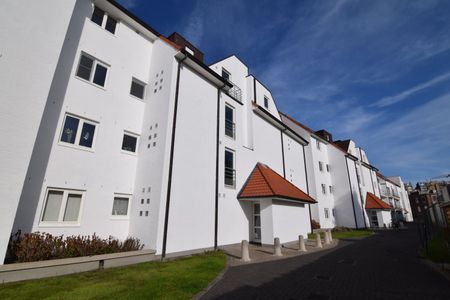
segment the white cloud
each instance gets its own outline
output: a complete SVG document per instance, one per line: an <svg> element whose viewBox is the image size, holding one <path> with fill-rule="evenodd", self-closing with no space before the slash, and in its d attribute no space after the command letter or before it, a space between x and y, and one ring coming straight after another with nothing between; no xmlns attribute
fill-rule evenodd
<svg viewBox="0 0 450 300"><path fill-rule="evenodd" d="M449 79L450 79L450 72L443 74L432 79L428 81L417 85L396 95L384 97L377 101L372 106L380 107L384 107L392 105L402 101L406 99L410 96L416 93L436 85Z"/></svg>
<svg viewBox="0 0 450 300"><path fill-rule="evenodd" d="M128 9L131 9L137 7L139 3L139 0L120 0L120 3L125 7Z"/></svg>

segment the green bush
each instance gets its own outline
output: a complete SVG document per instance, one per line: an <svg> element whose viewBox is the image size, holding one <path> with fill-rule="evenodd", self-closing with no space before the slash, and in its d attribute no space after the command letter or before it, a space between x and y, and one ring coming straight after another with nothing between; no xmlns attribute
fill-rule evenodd
<svg viewBox="0 0 450 300"><path fill-rule="evenodd" d="M122 242L110 236L108 239L102 239L95 234L84 236L69 236L65 238L62 236L55 236L51 234L38 232L23 234L23 236L20 231L11 236L8 248L7 262L24 262L39 261L53 259L97 255L102 254L131 251L136 250L141 250L143 247L138 239L130 237Z"/></svg>

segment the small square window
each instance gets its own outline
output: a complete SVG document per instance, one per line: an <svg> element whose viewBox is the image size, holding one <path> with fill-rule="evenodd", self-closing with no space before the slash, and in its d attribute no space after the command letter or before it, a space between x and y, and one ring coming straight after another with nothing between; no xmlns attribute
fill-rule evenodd
<svg viewBox="0 0 450 300"><path fill-rule="evenodd" d="M156 142L153 142L153 146L155 147L156 146Z"/></svg>
<svg viewBox="0 0 450 300"><path fill-rule="evenodd" d="M151 199L147 198L147 204L150 204L150 200Z"/></svg>
<svg viewBox="0 0 450 300"><path fill-rule="evenodd" d="M114 197L112 213L113 216L126 216L128 215L129 197L117 196L115 197Z"/></svg>
<svg viewBox="0 0 450 300"><path fill-rule="evenodd" d="M123 137L122 146L122 150L133 153L136 153L137 143L138 138L135 136L125 133L124 133Z"/></svg>
<svg viewBox="0 0 450 300"><path fill-rule="evenodd" d="M145 84L144 84L133 78L131 83L130 94L140 99L143 99L144 97L145 88Z"/></svg>
<svg viewBox="0 0 450 300"><path fill-rule="evenodd" d="M97 25L102 26L103 20L105 13L105 12L97 7L95 7L92 15L91 20L92 21L97 24Z"/></svg>
<svg viewBox="0 0 450 300"><path fill-rule="evenodd" d="M117 22L115 19L110 16L108 16L105 26L105 29L113 34L115 34L115 33Z"/></svg>
<svg viewBox="0 0 450 300"><path fill-rule="evenodd" d="M144 204L144 199L141 199L141 204Z"/></svg>
<svg viewBox="0 0 450 300"><path fill-rule="evenodd" d="M333 188L330 184L329 189L329 193L332 194L333 192Z"/></svg>
<svg viewBox="0 0 450 300"><path fill-rule="evenodd" d="M147 192L151 192L151 187L148 187L147 190Z"/></svg>
<svg viewBox="0 0 450 300"><path fill-rule="evenodd" d="M145 211L145 216L148 216L149 214L149 212L147 211Z"/></svg>
<svg viewBox="0 0 450 300"><path fill-rule="evenodd" d="M143 211L140 211L139 214L139 216L142 216L143 215Z"/></svg>
<svg viewBox="0 0 450 300"><path fill-rule="evenodd" d="M322 189L322 193L324 194L328 193L326 191L326 185L325 184L321 184Z"/></svg>
<svg viewBox="0 0 450 300"><path fill-rule="evenodd" d="M78 77L93 83L104 88L105 84L108 70L108 67L92 57L86 54L82 53L80 57L79 63L76 75Z"/></svg>

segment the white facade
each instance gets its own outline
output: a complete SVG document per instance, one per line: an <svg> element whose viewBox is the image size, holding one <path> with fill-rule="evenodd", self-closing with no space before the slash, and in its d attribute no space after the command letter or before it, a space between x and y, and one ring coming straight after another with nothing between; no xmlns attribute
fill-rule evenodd
<svg viewBox="0 0 450 300"><path fill-rule="evenodd" d="M208 67L191 55L196 51L186 49L163 37L114 2L103 0L43 1L34 4L7 0L0 11L0 37L6 46L0 56L0 90L3 96L0 108L0 131L10 142L0 148L1 169L0 173L2 209L0 213L0 261L3 262L10 234L20 230L27 232L41 231L59 235L89 235L95 233L102 237L112 236L121 240L131 236L139 238L145 246L162 254L215 247L247 240L270 245L276 236L284 243L311 232L311 219L319 222L324 229L339 226L366 228L369 220L364 210L364 196L367 191L379 196L374 169L352 143L348 153L332 143L280 115L270 90L249 73L248 67L234 55ZM265 164L289 182L317 200L317 205L275 197L239 200L238 195L258 162Z"/></svg>

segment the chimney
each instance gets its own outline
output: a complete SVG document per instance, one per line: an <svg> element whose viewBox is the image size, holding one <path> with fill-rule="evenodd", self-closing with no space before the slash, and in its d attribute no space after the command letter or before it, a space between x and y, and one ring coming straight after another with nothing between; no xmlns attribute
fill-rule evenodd
<svg viewBox="0 0 450 300"><path fill-rule="evenodd" d="M332 135L332 134L327 131L323 129L322 130L316 131L315 134L320 137L329 142L333 142Z"/></svg>
<svg viewBox="0 0 450 300"><path fill-rule="evenodd" d="M182 47L187 52L192 55L198 60L203 63L204 55L204 54L197 48L177 32L173 32L168 38L169 40Z"/></svg>

